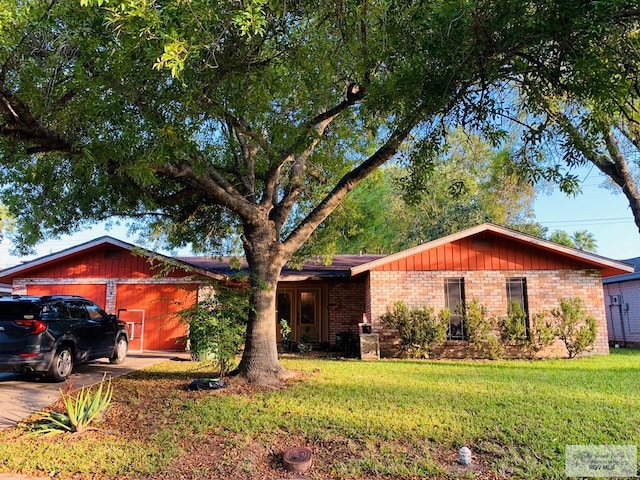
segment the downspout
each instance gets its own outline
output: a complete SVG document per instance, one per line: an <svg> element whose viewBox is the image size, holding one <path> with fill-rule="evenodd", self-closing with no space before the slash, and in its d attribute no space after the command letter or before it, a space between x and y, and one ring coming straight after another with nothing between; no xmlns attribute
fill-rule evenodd
<svg viewBox="0 0 640 480"><path fill-rule="evenodd" d="M618 307L620 315L620 322L622 333L622 339L623 347L627 348L626 334L625 330L623 313L622 308L622 304L619 304Z"/></svg>
<svg viewBox="0 0 640 480"><path fill-rule="evenodd" d="M615 322L613 316L613 305L609 303L609 313L610 323L612 331L611 334L611 338L613 338L615 342L617 339L615 332Z"/></svg>

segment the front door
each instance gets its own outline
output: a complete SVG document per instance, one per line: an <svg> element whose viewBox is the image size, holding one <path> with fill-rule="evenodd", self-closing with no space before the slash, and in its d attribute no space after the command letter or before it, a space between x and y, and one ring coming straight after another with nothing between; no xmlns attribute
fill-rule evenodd
<svg viewBox="0 0 640 480"><path fill-rule="evenodd" d="M145 319L145 310L141 309L121 309L118 310L118 318L126 323L129 337L129 345L128 347L129 351L143 351L143 339Z"/></svg>
<svg viewBox="0 0 640 480"><path fill-rule="evenodd" d="M291 329L291 341L298 343L315 343L320 342L322 330L321 323L321 310L320 306L321 296L321 288L298 288L296 289L284 289L278 292L277 316L276 319L278 323L282 320L287 321ZM282 341L280 325L278 325L278 340Z"/></svg>

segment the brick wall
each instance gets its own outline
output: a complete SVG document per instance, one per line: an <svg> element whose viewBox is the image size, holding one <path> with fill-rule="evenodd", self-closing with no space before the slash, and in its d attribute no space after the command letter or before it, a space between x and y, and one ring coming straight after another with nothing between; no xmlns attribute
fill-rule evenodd
<svg viewBox="0 0 640 480"><path fill-rule="evenodd" d="M362 321L362 315L366 312L365 285L364 281L334 281L329 284L328 289L328 317L329 341L332 345L336 343L336 333L348 332L356 336L359 332L359 328L358 323Z"/></svg>
<svg viewBox="0 0 640 480"><path fill-rule="evenodd" d="M583 299L588 313L596 319L598 331L595 347L592 353L605 354L609 352L601 279L599 271L594 270L511 271L374 271L370 273L371 297L368 312L380 335L382 356L390 356L396 354L398 341L394 331L384 331L379 318L397 301L402 300L410 307L429 305L437 312L445 307L444 286L444 278L464 278L466 301L476 299L487 308L489 316L505 316L507 308L506 278L526 278L529 313L547 312L559 306L559 299L577 296ZM540 353L540 356L564 356L568 353L560 341ZM451 354L457 357L456 342L447 342ZM466 342L459 342L457 349L464 348Z"/></svg>
<svg viewBox="0 0 640 480"><path fill-rule="evenodd" d="M611 344L623 346L635 347L640 346L640 280L633 280L631 281L611 283L604 285L605 309L609 332L609 339ZM620 302L615 304L611 304L610 296L617 295Z"/></svg>

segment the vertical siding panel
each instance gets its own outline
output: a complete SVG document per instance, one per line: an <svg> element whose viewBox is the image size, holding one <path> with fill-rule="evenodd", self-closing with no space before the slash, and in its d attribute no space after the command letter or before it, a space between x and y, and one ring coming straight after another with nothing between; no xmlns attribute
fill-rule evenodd
<svg viewBox="0 0 640 480"><path fill-rule="evenodd" d="M424 270L423 265L424 252L420 252L415 256L416 266L415 264L415 269L418 271L422 271Z"/></svg>
<svg viewBox="0 0 640 480"><path fill-rule="evenodd" d="M426 268L429 270L434 270L434 250L430 250L426 252L427 254L427 259Z"/></svg>
<svg viewBox="0 0 640 480"><path fill-rule="evenodd" d="M451 243L448 243L443 246L444 261L445 269L448 270L453 269L453 247Z"/></svg>
<svg viewBox="0 0 640 480"><path fill-rule="evenodd" d="M508 269L508 250L505 245L501 242L500 241L498 252L499 252L498 263L498 269L500 270L504 270Z"/></svg>
<svg viewBox="0 0 640 480"><path fill-rule="evenodd" d="M451 258L450 262L453 270L461 270L461 254L459 244L458 242L453 242L451 245Z"/></svg>
<svg viewBox="0 0 640 480"><path fill-rule="evenodd" d="M539 268L539 263L537 257L537 256L532 255L532 251L529 247L526 250L526 263L527 263L525 268L529 269L538 270Z"/></svg>
<svg viewBox="0 0 640 480"><path fill-rule="evenodd" d="M507 267L505 267L509 270L514 270L516 266L514 261L515 257L515 247L516 249L515 243L511 245L506 247L507 249L507 258L506 256L507 263Z"/></svg>
<svg viewBox="0 0 640 480"><path fill-rule="evenodd" d="M466 249L468 260L468 270L478 270L478 256L477 252L472 249L472 245L469 240L465 240L464 244Z"/></svg>
<svg viewBox="0 0 640 480"><path fill-rule="evenodd" d="M477 266L477 270L479 270L486 269L490 267L490 261L487 261L487 256L485 251L483 250L476 250L477 258L478 262Z"/></svg>
<svg viewBox="0 0 640 480"><path fill-rule="evenodd" d="M540 265L540 269L546 270L547 269L549 264L547 256L545 252L540 252L538 258Z"/></svg>
<svg viewBox="0 0 640 480"><path fill-rule="evenodd" d="M514 269L518 270L523 269L522 260L522 246L519 244L515 250L514 253Z"/></svg>
<svg viewBox="0 0 640 480"><path fill-rule="evenodd" d="M449 252L451 257L450 256L449 263L454 270L459 270L461 269L460 262L460 255L459 248L457 244L451 243Z"/></svg>
<svg viewBox="0 0 640 480"><path fill-rule="evenodd" d="M438 270L445 270L448 268L447 267L446 245L442 245L438 247Z"/></svg>

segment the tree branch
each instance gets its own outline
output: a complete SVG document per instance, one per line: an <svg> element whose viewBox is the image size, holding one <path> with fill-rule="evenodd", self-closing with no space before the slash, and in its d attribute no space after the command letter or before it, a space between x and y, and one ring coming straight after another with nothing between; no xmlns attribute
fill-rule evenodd
<svg viewBox="0 0 640 480"><path fill-rule="evenodd" d="M281 166L290 161L292 165L289 176L289 181L283 193L282 199L272 213L271 216L279 233L303 189L307 161L324 135L330 124L343 112L364 98L365 90L356 84L352 83L347 86L346 98L338 104L304 123L304 128L297 140L297 142L309 137L309 133L313 130L313 135L310 143L301 154L294 156L290 152L274 171L270 173L261 204L267 203L275 197L275 187L278 183Z"/></svg>
<svg viewBox="0 0 640 480"><path fill-rule="evenodd" d="M57 151L71 153L79 153L79 150L74 149L72 142L55 132L44 127L36 120L27 106L19 99L14 95L4 90L0 92L0 114L5 121L0 125L0 135L17 140L26 144L31 144L35 146L26 148L28 154Z"/></svg>
<svg viewBox="0 0 640 480"><path fill-rule="evenodd" d="M310 213L287 238L282 244L284 253L291 256L310 236L313 232L335 209L355 186L396 154L402 143L409 135L413 127L413 123L409 122L404 126L398 127L390 136L384 144L365 161L342 178L325 198Z"/></svg>
<svg viewBox="0 0 640 480"><path fill-rule="evenodd" d="M197 174L189 164L183 162L178 165L170 164L160 164L154 166L155 171L179 182L182 177L187 179L199 188L204 195L209 197L219 204L228 208L244 219L250 219L255 216L256 206L250 202L242 195L221 175L214 169L209 169L208 175L203 175Z"/></svg>

